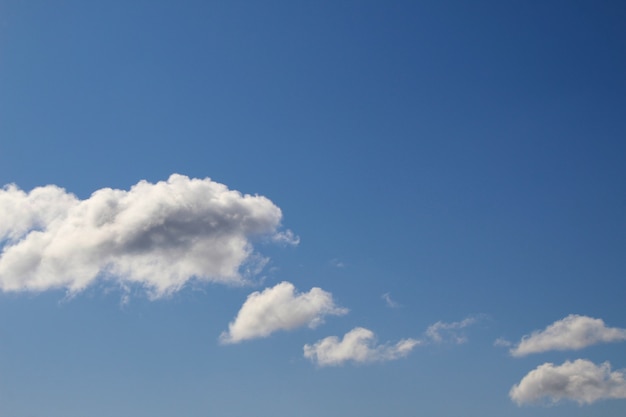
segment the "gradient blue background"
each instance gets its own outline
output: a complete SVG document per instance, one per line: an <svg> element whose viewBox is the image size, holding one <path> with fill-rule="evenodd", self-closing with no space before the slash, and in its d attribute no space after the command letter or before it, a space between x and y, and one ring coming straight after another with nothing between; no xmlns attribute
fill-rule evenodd
<svg viewBox="0 0 626 417"><path fill-rule="evenodd" d="M55 183L84 199L101 186L126 189L140 180L160 181L175 173L216 180L242 192L264 194L283 210L284 224L302 238L299 247L258 246L260 252L272 258L266 286L288 279L302 291L320 285L352 312L314 330L302 329L232 346L219 346L217 339L253 288L231 288L217 285L185 290L166 300L150 301L140 295L120 307L120 293L93 288L68 301L63 292L0 295L0 417L66 416L269 416L387 417L624 416L625 400L602 401L590 406L518 407L508 399L508 390L538 364L582 357L626 368L624 344L596 346L580 352L550 353L515 359L492 344L498 336L513 340L573 313L602 318L611 326L626 327L626 8L621 1L301 1L0 1L0 184L15 183L24 189ZM406 359L380 364L318 369L302 357L302 345L364 325L384 341L419 336L432 322L460 320L470 315L482 315L478 324L467 330L468 344L419 347ZM389 292L402 308L388 309L380 295Z"/></svg>

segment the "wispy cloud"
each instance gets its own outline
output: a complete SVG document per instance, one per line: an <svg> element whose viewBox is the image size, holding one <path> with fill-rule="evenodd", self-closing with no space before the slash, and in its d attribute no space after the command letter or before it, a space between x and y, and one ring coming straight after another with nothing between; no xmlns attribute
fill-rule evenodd
<svg viewBox="0 0 626 417"><path fill-rule="evenodd" d="M320 366L336 366L344 364L345 362L364 363L380 362L394 360L407 356L421 341L414 339L404 339L394 344L378 344L375 335L371 330L361 327L357 327L345 334L341 340L336 336L327 337L312 345L308 344L304 346L304 357L310 360Z"/></svg>
<svg viewBox="0 0 626 417"><path fill-rule="evenodd" d="M450 341L454 343L461 344L467 342L467 337L460 331L463 329L477 322L477 317L468 317L461 321L448 323L440 321L435 323L427 328L425 334L432 342L439 343L446 341Z"/></svg>
<svg viewBox="0 0 626 417"><path fill-rule="evenodd" d="M626 398L626 375L623 370L611 372L611 365L607 362L597 365L585 359L579 359L572 362L568 361L558 366L551 363L545 363L527 374L518 384L512 387L509 394L511 399L520 405L537 403L544 399L554 403L564 400L574 401L581 405L588 404L604 399Z"/></svg>
<svg viewBox="0 0 626 417"><path fill-rule="evenodd" d="M511 342L503 338L499 338L494 341L494 346L499 347L509 347L513 344Z"/></svg>
<svg viewBox="0 0 626 417"><path fill-rule="evenodd" d="M626 340L626 329L607 327L603 320L585 316L577 315L569 315L563 319L555 322L541 331L535 331L528 335L524 336L518 344L510 350L511 354L516 357L553 350L578 350L595 344L621 341Z"/></svg>
<svg viewBox="0 0 626 417"><path fill-rule="evenodd" d="M347 309L339 307L334 303L332 294L319 288L312 288L308 293L297 293L293 284L286 282L282 282L271 288L267 288L263 291L250 294L238 313L234 321L229 324L229 330L220 336L220 342L227 344L238 343L245 340L257 338L266 337L279 330L290 330L307 325L312 328L322 323L325 315L342 315L348 313Z"/></svg>
<svg viewBox="0 0 626 417"><path fill-rule="evenodd" d="M345 268L346 266L346 264L342 261L336 258L335 258L330 261L330 265L337 268Z"/></svg>
<svg viewBox="0 0 626 417"><path fill-rule="evenodd" d="M390 293L385 293L380 297L384 300L388 307L393 308L398 308L402 306L391 298Z"/></svg>
<svg viewBox="0 0 626 417"><path fill-rule="evenodd" d="M209 179L192 179L175 173L168 180L155 183L141 181L128 190L102 188L83 201L55 185L43 186L26 193L13 184L0 189L0 288L4 291L43 291L62 287L73 293L81 291L100 278L125 285L138 284L147 289L151 297L157 298L179 290L190 280L235 283L244 281L246 270L253 274L267 259L254 253L250 238L264 235L271 240L296 244L298 239L290 231L280 232L281 210L264 196L243 195Z"/></svg>

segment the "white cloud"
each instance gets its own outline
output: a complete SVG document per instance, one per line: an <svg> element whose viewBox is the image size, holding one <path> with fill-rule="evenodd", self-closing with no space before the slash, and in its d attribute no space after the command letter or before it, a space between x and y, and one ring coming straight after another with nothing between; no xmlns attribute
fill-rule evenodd
<svg viewBox="0 0 626 417"><path fill-rule="evenodd" d="M493 345L497 347L509 347L513 344L511 342L503 338L499 338L495 340Z"/></svg>
<svg viewBox="0 0 626 417"><path fill-rule="evenodd" d="M98 190L84 201L60 188L53 185L36 188L27 193L12 185L0 189L0 288L4 291L43 291L55 288L65 288L71 293L79 292L100 278L118 282L122 287L134 283L145 287L153 298L177 291L191 279L238 284L245 280L245 270L252 271L266 259L254 253L251 238L265 236L281 242L297 243L297 239L290 231L279 232L282 211L268 199L262 196L243 195L209 179L192 179L175 173L168 180L153 184L142 180L128 191L106 188Z"/></svg>
<svg viewBox="0 0 626 417"><path fill-rule="evenodd" d="M361 327L358 327L345 334L342 340L335 336L326 337L312 345L306 344L304 347L304 357L321 366L337 366L349 361L360 363L380 362L398 359L407 356L415 346L422 343L415 339L404 339L395 344L385 344L381 345L376 343L376 337L372 331Z"/></svg>
<svg viewBox="0 0 626 417"><path fill-rule="evenodd" d="M287 230L283 232L279 232L275 233L272 237L272 241L279 243L290 245L298 245L300 242L300 238L294 234L291 230Z"/></svg>
<svg viewBox="0 0 626 417"><path fill-rule="evenodd" d="M458 331L475 323L478 320L474 317L469 317L461 321L449 323L440 321L428 327L425 333L428 338L437 343L442 343L445 339L458 344L466 343L467 339L464 335L458 333Z"/></svg>
<svg viewBox="0 0 626 417"><path fill-rule="evenodd" d="M511 349L510 352L513 356L521 356L553 350L578 350L595 344L613 342L626 340L626 329L606 327L604 320L578 315L569 315L563 319L555 322L542 331L535 331L531 334L523 337L517 346Z"/></svg>
<svg viewBox="0 0 626 417"><path fill-rule="evenodd" d="M400 306L400 304L395 301L391 298L390 293L383 293L381 297L386 303L388 307L393 308L399 308Z"/></svg>
<svg viewBox="0 0 626 417"><path fill-rule="evenodd" d="M460 344L467 340L459 331L477 322L477 317L469 317L461 321L448 323L440 321L430 326L424 331L425 336L419 339L410 338L404 339L395 344L377 344L375 334L370 330L358 327L345 334L342 340L335 336L326 337L312 345L304 345L304 356L320 366L337 366L349 361L360 363L378 362L398 359L409 354L415 346L436 343L450 342ZM382 299L388 299L393 303L388 294L383 294Z"/></svg>
<svg viewBox="0 0 626 417"><path fill-rule="evenodd" d="M513 386L509 394L511 399L519 405L536 403L545 398L549 398L552 403L567 400L575 401L579 404L589 404L602 399L611 399L626 398L626 384L624 371L617 371L611 372L611 367L608 362L598 365L583 359L579 359L572 362L568 361L559 366L546 362L527 374L518 385Z"/></svg>
<svg viewBox="0 0 626 417"><path fill-rule="evenodd" d="M345 263L336 258L335 258L330 261L330 263L331 265L337 268L343 268L346 266Z"/></svg>
<svg viewBox="0 0 626 417"><path fill-rule="evenodd" d="M267 288L263 291L250 294L238 313L234 321L230 323L228 332L224 332L220 337L221 343L235 343L254 338L266 337L279 330L289 330L306 325L313 328L322 323L325 315L342 315L348 313L347 309L336 306L330 293L318 288L312 288L308 293L296 293L294 285L288 282L282 282L271 288Z"/></svg>

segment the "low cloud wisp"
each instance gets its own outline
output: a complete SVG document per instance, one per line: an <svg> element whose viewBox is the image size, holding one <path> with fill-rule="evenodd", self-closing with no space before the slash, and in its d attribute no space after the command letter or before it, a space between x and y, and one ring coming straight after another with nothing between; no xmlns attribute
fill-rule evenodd
<svg viewBox="0 0 626 417"><path fill-rule="evenodd" d="M271 241L297 244L297 238L290 231L280 232L281 210L264 196L244 195L210 179L193 179L173 173L168 180L155 183L141 181L127 190L105 188L97 190L88 198L83 200L57 186L49 185L26 192L11 184L0 190L0 290L5 291L45 291L51 289L65 289L70 293L78 293L100 279L116 282L122 287L137 284L146 289L152 298L162 297L180 289L191 280L236 284L244 282L247 275L253 275L267 260L253 251L252 239L264 237Z"/></svg>
<svg viewBox="0 0 626 417"><path fill-rule="evenodd" d="M315 327L323 323L325 315L345 315L349 310L337 306L333 300L332 294L319 288L313 288L307 293L297 293L294 285L288 282L282 282L273 287L268 288L261 292L255 292L249 295L237 315L234 321L229 324L229 330L220 336L220 341L225 344L239 343L245 340L266 337L275 332L281 330L285 331L304 326Z"/></svg>
<svg viewBox="0 0 626 417"><path fill-rule="evenodd" d="M306 344L303 349L305 357L320 366L336 366L344 364L346 362L363 363L382 362L398 359L406 356L421 342L415 339L404 339L394 344L377 344L375 335L371 330L361 327L357 327L345 334L341 340L336 336L329 336L319 341L312 345Z"/></svg>
<svg viewBox="0 0 626 417"><path fill-rule="evenodd" d="M387 293L382 294L381 298L385 301L386 305L390 308L398 308L402 306L397 302L391 298L390 293L387 292Z"/></svg>
<svg viewBox="0 0 626 417"><path fill-rule="evenodd" d="M427 328L425 334L432 342L439 343L446 341L450 341L457 344L465 343L467 339L464 335L460 334L459 331L473 324L478 320L474 317L468 317L461 321L448 323L440 321L435 323Z"/></svg>
<svg viewBox="0 0 626 417"><path fill-rule="evenodd" d="M469 317L461 321L448 323L440 321L428 327L422 338L405 338L394 344L390 343L379 344L373 331L362 327L357 327L345 334L341 340L336 336L329 336L311 345L307 343L304 347L304 357L310 360L319 366L338 366L348 362L359 364L389 361L405 357L417 346L422 346L445 343L463 344L468 340L459 331L477 322L477 317Z"/></svg>

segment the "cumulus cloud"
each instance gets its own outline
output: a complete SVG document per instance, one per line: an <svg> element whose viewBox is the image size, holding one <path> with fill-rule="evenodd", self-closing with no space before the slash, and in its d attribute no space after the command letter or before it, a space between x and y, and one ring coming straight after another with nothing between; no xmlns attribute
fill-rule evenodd
<svg viewBox="0 0 626 417"><path fill-rule="evenodd" d="M333 300L332 294L319 288L312 288L308 293L297 293L293 284L286 282L282 282L271 288L267 288L263 291L250 294L238 313L234 321L229 324L229 330L220 336L220 342L225 343L238 343L245 340L257 338L266 337L279 330L290 330L307 325L312 328L322 323L325 315L342 315L348 313L347 309L336 306Z"/></svg>
<svg viewBox="0 0 626 417"><path fill-rule="evenodd" d="M246 270L253 274L267 259L254 253L251 239L263 236L272 241L297 243L297 238L289 231L279 231L282 214L279 208L263 196L244 195L210 179L192 179L175 173L168 180L155 183L141 181L128 190L105 188L98 190L84 201L54 185L39 187L27 193L13 184L0 189L0 289L4 291L42 291L63 287L71 293L79 292L100 279L116 281L123 287L136 283L146 288L152 297L159 297L181 289L190 279L238 284L245 280Z"/></svg>
<svg viewBox="0 0 626 417"><path fill-rule="evenodd" d="M559 366L546 362L527 374L518 385L513 386L509 394L511 399L519 405L536 403L545 398L554 403L564 400L574 401L581 405L588 404L604 399L611 399L626 398L626 383L624 370L611 372L611 365L607 362L597 365L585 359L579 359L572 362L568 361Z"/></svg>
<svg viewBox="0 0 626 417"><path fill-rule="evenodd" d="M511 349L510 352L513 356L524 356L530 354L543 352L551 350L578 350L595 344L621 341L626 340L626 329L607 327L603 320L585 316L577 315L569 315L563 319L555 322L541 331L535 331L529 335L524 336L521 340L518 345Z"/></svg>
<svg viewBox="0 0 626 417"><path fill-rule="evenodd" d="M463 329L473 324L478 320L474 317L468 317L461 321L448 323L440 321L428 327L425 333L430 340L436 343L440 343L444 341L451 341L454 343L460 344L464 343L468 340L463 334L459 333L459 330Z"/></svg>
<svg viewBox="0 0 626 417"><path fill-rule="evenodd" d="M342 340L335 336L326 337L312 345L306 344L304 347L304 357L310 360L320 366L337 366L349 361L357 363L366 363L387 361L401 358L406 356L411 352L413 348L421 343L418 339L405 339L401 340L395 344L377 344L375 334L370 330L362 327L358 327L345 334Z"/></svg>

